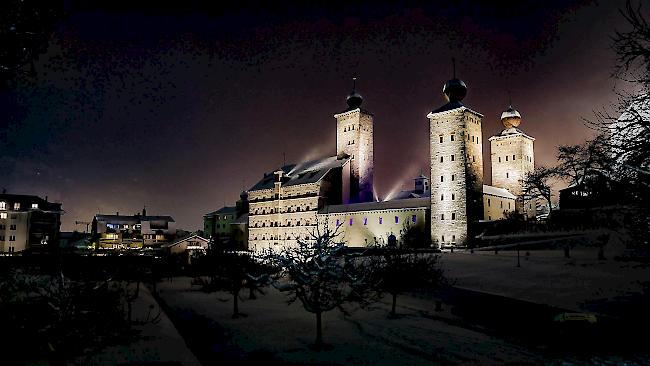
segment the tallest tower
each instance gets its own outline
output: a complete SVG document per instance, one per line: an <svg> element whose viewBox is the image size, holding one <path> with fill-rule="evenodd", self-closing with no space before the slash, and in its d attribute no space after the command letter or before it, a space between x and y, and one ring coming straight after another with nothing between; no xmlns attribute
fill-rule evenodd
<svg viewBox="0 0 650 366"><path fill-rule="evenodd" d="M443 85L443 93L447 101L446 104L428 114L430 130L431 206L431 238L433 243L439 245L465 245L470 237L476 222L482 218L483 214L482 192L483 172L481 114L465 106L462 102L467 93L466 84L455 76L454 71L454 77Z"/></svg>
<svg viewBox="0 0 650 366"><path fill-rule="evenodd" d="M350 155L350 183L349 192L350 202L367 202L374 201L373 180L374 171L373 140L373 114L362 108L363 98L356 90L356 77L353 82L352 91L346 100L348 108L341 113L335 114L337 133L337 155Z"/></svg>

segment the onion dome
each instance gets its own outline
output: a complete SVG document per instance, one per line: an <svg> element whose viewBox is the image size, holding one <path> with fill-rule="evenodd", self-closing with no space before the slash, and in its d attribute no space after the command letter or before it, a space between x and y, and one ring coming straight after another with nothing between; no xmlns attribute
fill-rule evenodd
<svg viewBox="0 0 650 366"><path fill-rule="evenodd" d="M467 92L467 87L465 83L461 80L454 77L445 83L443 87L443 93L449 102L459 102L466 96Z"/></svg>
<svg viewBox="0 0 650 366"><path fill-rule="evenodd" d="M501 115L501 121L506 129L515 128L519 126L521 122L521 114L510 105Z"/></svg>
<svg viewBox="0 0 650 366"><path fill-rule="evenodd" d="M357 77L353 78L353 86L351 94L346 98L346 101L349 107L349 110L355 109L360 107L363 101L363 97L357 92L356 91L356 78Z"/></svg>

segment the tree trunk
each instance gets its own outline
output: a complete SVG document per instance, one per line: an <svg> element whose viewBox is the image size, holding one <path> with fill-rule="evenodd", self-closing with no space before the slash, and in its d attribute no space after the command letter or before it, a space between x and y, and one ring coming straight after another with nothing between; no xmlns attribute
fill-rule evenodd
<svg viewBox="0 0 650 366"><path fill-rule="evenodd" d="M396 315L396 306L397 294L395 293L396 294L392 294L392 305L391 312L390 314L394 316Z"/></svg>
<svg viewBox="0 0 650 366"><path fill-rule="evenodd" d="M236 319L239 315L238 304L238 295L239 291L234 291L233 294L233 313L232 317Z"/></svg>
<svg viewBox="0 0 650 366"><path fill-rule="evenodd" d="M314 313L316 314L316 337L315 346L318 348L322 347L323 343L322 330L322 321L321 317L323 313L319 311L319 312Z"/></svg>

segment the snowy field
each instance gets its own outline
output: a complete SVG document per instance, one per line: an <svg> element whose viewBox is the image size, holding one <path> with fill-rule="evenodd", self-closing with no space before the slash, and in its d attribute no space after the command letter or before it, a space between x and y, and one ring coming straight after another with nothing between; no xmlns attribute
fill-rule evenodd
<svg viewBox="0 0 650 366"><path fill-rule="evenodd" d="M525 259L525 251L521 251L521 267L517 267L517 251L501 251L496 255L492 252L465 252L443 253L443 262L447 275L456 281L455 286L482 292L510 297L528 301L577 311L582 310L585 302L603 299L611 299L618 296L641 292L641 282L650 281L650 265L636 262L625 262L612 260L621 252L614 249L605 252L607 260L601 261L597 260L597 248L579 248L571 252L571 259L564 258L563 250L546 250L530 251L529 259Z"/></svg>
<svg viewBox="0 0 650 366"><path fill-rule="evenodd" d="M373 310L356 309L347 317L337 310L323 314L324 342L332 346L331 350L316 352L308 348L315 340L315 316L303 310L298 302L287 307L285 295L272 288L255 300L247 300L240 304L240 311L249 316L232 320L232 301L227 293L207 294L190 287L191 278L175 278L172 283L167 282L159 284L160 294L169 306L180 311L190 309L197 314L213 320L221 326L233 345L244 354L264 353L277 363L359 365L497 364L540 363L540 356L522 347L480 332L457 326L448 311L435 313L431 303L404 296L398 300L398 312L402 315L396 319L388 319L389 306L387 302L378 304ZM246 361L233 356L228 362Z"/></svg>

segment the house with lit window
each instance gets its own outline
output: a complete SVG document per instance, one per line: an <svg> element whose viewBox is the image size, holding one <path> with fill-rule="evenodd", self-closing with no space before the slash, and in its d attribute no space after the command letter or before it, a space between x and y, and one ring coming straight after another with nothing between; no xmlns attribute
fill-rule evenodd
<svg viewBox="0 0 650 366"><path fill-rule="evenodd" d="M56 203L31 195L22 195L2 193L0 197L0 253L16 253L31 250L45 249L48 244L54 244L58 245L60 232L60 217L63 212L61 203Z"/></svg>
<svg viewBox="0 0 650 366"><path fill-rule="evenodd" d="M100 249L128 249L159 248L164 244L172 242L176 239L177 231L174 219L170 216L151 216L146 214L146 208L141 214L129 215L120 215L119 212L114 215L100 214L95 215L92 222L92 236L96 245Z"/></svg>

